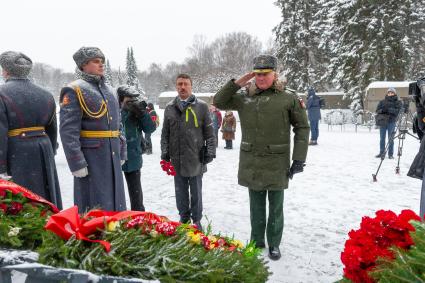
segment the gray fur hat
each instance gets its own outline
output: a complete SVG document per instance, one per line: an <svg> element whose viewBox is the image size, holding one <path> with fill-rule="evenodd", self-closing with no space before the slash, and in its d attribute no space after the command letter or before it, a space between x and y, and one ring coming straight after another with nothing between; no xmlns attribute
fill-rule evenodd
<svg viewBox="0 0 425 283"><path fill-rule="evenodd" d="M24 78L28 76L32 68L32 61L29 57L24 54L20 52L10 51L6 51L0 55L0 65L3 69L9 73L11 77Z"/></svg>
<svg viewBox="0 0 425 283"><path fill-rule="evenodd" d="M99 48L95 47L81 47L78 51L74 53L73 58L75 62L79 69L87 62L92 59L99 58L100 58L104 61L105 61L105 57L101 50Z"/></svg>

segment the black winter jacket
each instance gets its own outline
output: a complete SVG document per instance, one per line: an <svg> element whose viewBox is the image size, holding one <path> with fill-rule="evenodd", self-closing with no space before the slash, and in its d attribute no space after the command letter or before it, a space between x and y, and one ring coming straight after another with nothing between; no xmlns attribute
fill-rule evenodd
<svg viewBox="0 0 425 283"><path fill-rule="evenodd" d="M188 100L188 104L184 107L180 104L181 100L177 97L166 106L164 113L164 119L161 137L161 152L170 156L171 162L175 169L178 175L185 177L191 177L200 175L206 171L206 165L202 163L201 159L203 146L206 145L206 156L215 157L215 140L213 127L209 112L208 105L193 95Z"/></svg>
<svg viewBox="0 0 425 283"><path fill-rule="evenodd" d="M389 123L395 122L397 119L397 117L402 106L401 102L396 95L392 96L385 96L385 99L381 100L378 105L376 111L377 114L388 114L389 116Z"/></svg>

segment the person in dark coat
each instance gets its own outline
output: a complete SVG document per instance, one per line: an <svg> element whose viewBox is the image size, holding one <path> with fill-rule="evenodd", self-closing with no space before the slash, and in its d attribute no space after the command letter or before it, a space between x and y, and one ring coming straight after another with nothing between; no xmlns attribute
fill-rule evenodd
<svg viewBox="0 0 425 283"><path fill-rule="evenodd" d="M234 116L232 111L226 111L225 116L223 120L221 132L223 133L222 138L225 140L226 144L225 149L232 149L233 147L232 142L235 138L236 126L236 119Z"/></svg>
<svg viewBox="0 0 425 283"><path fill-rule="evenodd" d="M105 83L104 74L104 65L105 57L99 48L93 47L82 47L72 56L77 65L76 72L78 79L62 89L60 95L60 133L63 147L69 167L74 177L74 204L78 205L80 213L96 207L107 211L119 211L126 210L124 187L121 166L127 158L125 138L121 131L120 108L113 89Z"/></svg>
<svg viewBox="0 0 425 283"><path fill-rule="evenodd" d="M394 132L398 115L402 106L401 102L398 98L395 88L389 88L386 95L384 99L379 102L376 111L377 114L381 114L388 115L388 124L380 126L380 153L374 157L380 158L384 158L385 156L386 135L388 134L388 158L393 160L394 144L393 138L395 133Z"/></svg>
<svg viewBox="0 0 425 283"><path fill-rule="evenodd" d="M158 127L160 122L159 117L155 111L153 103L147 103L147 107L146 108L151 118L151 119L154 123L156 128ZM151 133L147 133L146 131L145 136L146 145L146 149L145 153L148 154L152 154L153 150L152 151L152 146Z"/></svg>
<svg viewBox="0 0 425 283"><path fill-rule="evenodd" d="M218 133L222 123L222 117L221 113L214 105L210 105L209 107L210 113L211 118L215 136L216 146L217 148L218 146Z"/></svg>
<svg viewBox="0 0 425 283"><path fill-rule="evenodd" d="M415 102L416 106L416 112L414 115L414 121L413 128L418 135L420 142L420 146L419 150L414 159L407 174L410 177L420 179L422 180L421 189L420 205L419 216L425 220L425 139L423 139L423 134L425 131L425 108L419 100Z"/></svg>
<svg viewBox="0 0 425 283"><path fill-rule="evenodd" d="M277 73L277 57L265 54L254 57L254 66L253 71L246 74L237 80L232 79L219 90L214 97L214 105L223 110L237 110L241 124L242 136L239 159L238 183L243 186L248 187L250 205L251 239L260 248L265 248L265 234L269 247L269 257L273 260L278 260L281 256L279 247L282 238L284 222L283 217L283 209L284 189L288 188L288 183L294 174L302 172L306 158L308 148L309 126L303 100L296 95L295 91L287 89L284 83L278 80ZM293 140L292 165L290 165L291 151L291 127L294 133ZM245 91L239 91L242 87L246 87ZM267 201L269 214L267 218ZM249 81L255 77L254 83Z"/></svg>
<svg viewBox="0 0 425 283"><path fill-rule="evenodd" d="M54 157L57 147L57 131L56 106L52 94L31 82L28 78L32 65L31 59L20 52L8 51L0 54L0 65L2 69L2 75L6 81L0 88L0 175L6 179L9 174L14 182L30 190L56 205L59 209L63 209L60 190Z"/></svg>
<svg viewBox="0 0 425 283"><path fill-rule="evenodd" d="M155 131L156 127L146 109L146 102L136 99L141 95L136 89L126 86L122 86L117 89L118 97L121 109L121 117L127 145L127 160L122 167L127 184L131 206L131 210L136 211L145 211L145 208L143 204L143 193L142 191L140 170L143 162L141 145L142 133L143 132L147 135Z"/></svg>
<svg viewBox="0 0 425 283"><path fill-rule="evenodd" d="M309 144L310 145L318 145L317 141L319 134L319 122L321 118L320 105L320 98L317 96L315 91L313 87L308 88L307 104L307 108L309 123L310 123L311 137Z"/></svg>
<svg viewBox="0 0 425 283"><path fill-rule="evenodd" d="M192 221L195 224L202 230L201 222L202 216L202 179L203 175L206 171L206 164L212 161L216 154L215 138L207 103L197 99L192 93L192 79L186 74L179 74L176 79L176 88L179 95L167 105L164 112L164 118L161 139L161 160L170 161L174 167L176 172L174 179L175 186L176 202L180 217L180 222L184 223Z"/></svg>

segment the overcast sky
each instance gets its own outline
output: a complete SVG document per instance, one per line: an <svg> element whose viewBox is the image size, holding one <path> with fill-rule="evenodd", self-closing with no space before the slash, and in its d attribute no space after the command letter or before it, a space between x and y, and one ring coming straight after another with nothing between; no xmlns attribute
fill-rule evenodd
<svg viewBox="0 0 425 283"><path fill-rule="evenodd" d="M132 45L139 69L144 70L153 62L164 65L172 60L181 63L189 54L188 49L192 44L195 35L205 35L208 43L227 33L243 31L257 37L264 45L273 35L272 30L281 20L279 8L273 4L275 0L150 0L146 1L138 0L74 0L70 1L60 0L6 0L1 3L1 11L0 52L11 50L20 51L26 54L36 62L43 62L67 71L73 71L75 67L72 55L80 46L96 46L102 49L111 64L112 68L125 67L126 48Z"/></svg>

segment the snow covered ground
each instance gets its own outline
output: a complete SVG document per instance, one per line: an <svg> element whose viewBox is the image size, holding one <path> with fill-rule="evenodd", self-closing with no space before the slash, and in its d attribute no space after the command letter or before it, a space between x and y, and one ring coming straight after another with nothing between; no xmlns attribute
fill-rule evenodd
<svg viewBox="0 0 425 283"><path fill-rule="evenodd" d="M396 159L391 160L385 159L378 175L378 182L374 183L371 178L381 160L373 157L379 152L379 132L375 128L371 132L366 128L359 128L357 134L352 125L346 125L342 132L339 126L335 126L329 131L327 125L321 123L320 128L319 145L309 148L305 172L295 175L289 189L285 191L284 209L285 225L281 247L282 259L275 262L269 261L268 265L273 273L268 282L334 282L342 277L342 265L339 257L350 229L358 229L362 216L373 216L378 209L390 209L398 213L403 209L411 209L418 213L421 182L406 176L409 167L419 147L419 142L410 137L406 138L400 164L401 175L395 175ZM214 232L229 235L234 234L237 239L248 241L250 236L249 205L247 188L237 185L238 156L241 133L238 127L233 150L224 150L224 141L220 139L216 158L208 168L203 180L204 226L211 221ZM159 144L161 131L159 127L152 136L154 153L150 155L143 155L142 182L145 206L147 210L166 216L174 220L179 220L175 202L173 178L166 175L160 168L160 149ZM73 205L72 188L72 177L67 166L63 152L60 148L56 159L65 209ZM163 110L158 110L162 120ZM268 261L266 250L264 254ZM128 209L130 207L127 196Z"/></svg>

